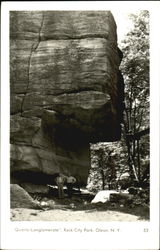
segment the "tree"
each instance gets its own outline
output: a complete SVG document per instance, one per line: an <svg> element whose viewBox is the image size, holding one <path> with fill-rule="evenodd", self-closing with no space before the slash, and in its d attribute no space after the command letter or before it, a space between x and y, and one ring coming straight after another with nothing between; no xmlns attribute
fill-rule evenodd
<svg viewBox="0 0 160 250"><path fill-rule="evenodd" d="M87 188L92 191L95 191L107 189L117 188L118 181L120 177L124 172L128 171L128 169L126 161L126 154L125 147L124 143L120 142L112 142L104 143L105 142L101 143L91 144L91 167L89 176L88 180L88 184Z"/></svg>
<svg viewBox="0 0 160 250"><path fill-rule="evenodd" d="M123 54L123 58L121 66L121 70L123 74L124 78L125 86L125 107L123 123L124 127L123 130L125 138L128 151L128 164L130 168L130 175L138 181L140 181L143 170L141 168L141 164L144 160L149 154L149 137L145 135L142 141L140 136L138 139L134 136L144 130L148 129L149 125L149 15L148 11L140 11L138 14L129 16L133 22L133 28L126 36L125 40L122 42L121 47ZM141 149L143 144L143 150Z"/></svg>

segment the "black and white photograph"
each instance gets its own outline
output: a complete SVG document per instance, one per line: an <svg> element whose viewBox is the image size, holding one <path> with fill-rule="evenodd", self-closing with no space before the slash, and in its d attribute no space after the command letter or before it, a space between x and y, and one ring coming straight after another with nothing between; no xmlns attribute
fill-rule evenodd
<svg viewBox="0 0 160 250"><path fill-rule="evenodd" d="M102 233L112 233L120 234L121 230L118 225L129 222L130 225L147 225L142 229L146 237L149 230L149 223L153 224L151 215L153 206L151 189L153 178L151 178L153 169L158 173L159 163L153 166L152 159L157 159L152 152L153 148L151 138L152 115L151 98L152 90L151 83L151 51L152 31L150 27L151 19L151 13L149 8L125 9L87 9L34 9L31 4L30 9L11 9L8 13L9 32L8 45L8 78L9 94L8 98L9 108L9 127L8 136L9 140L8 167L8 184L9 188L8 213L8 224L20 223L21 227L25 223L42 223L53 223L54 228L52 233ZM56 223L68 224L72 223L82 223L83 228L75 226L56 229ZM15 230L17 234L32 231L31 227L22 229L16 225ZM102 223L103 227L86 227L87 223ZM144 249L140 243L139 248L128 247L122 249ZM159 197L157 190L157 198L154 192L154 196L158 201ZM158 181L155 177L155 186ZM28 249L24 244L24 249ZM69 247L64 249L74 249Z"/></svg>
<svg viewBox="0 0 160 250"><path fill-rule="evenodd" d="M121 50L117 45L116 23L111 11L10 11L10 66L11 128L10 132L11 148L11 220L69 220L128 221L145 220L149 219L149 175L150 169L149 148L149 11L143 11L129 16L133 22L133 26L121 43Z"/></svg>

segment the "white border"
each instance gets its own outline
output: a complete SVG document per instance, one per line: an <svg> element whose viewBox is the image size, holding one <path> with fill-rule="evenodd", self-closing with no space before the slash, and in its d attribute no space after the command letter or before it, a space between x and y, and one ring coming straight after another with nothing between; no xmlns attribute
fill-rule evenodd
<svg viewBox="0 0 160 250"><path fill-rule="evenodd" d="M1 146L1 249L69 249L67 250L76 249L110 249L158 249L159 239L159 158L159 94L160 72L160 34L159 27L160 3L156 1L150 2L140 2L136 1L130 2L123 1L109 2L105 1L101 2L77 2L71 2L65 1L63 2L2 2L1 28L2 32L1 47L1 87ZM151 141L151 218L150 222L132 222L128 223L118 222L89 223L77 222L68 223L58 222L10 222L9 182L9 11L12 10L109 10L121 8L130 12L145 9L150 11L151 15L150 29L151 53L151 67L150 71L151 79ZM98 227L103 228L120 228L120 233L64 233L16 232L15 228L58 228L63 229L64 227L71 228L94 228ZM148 228L149 232L144 234L144 228Z"/></svg>

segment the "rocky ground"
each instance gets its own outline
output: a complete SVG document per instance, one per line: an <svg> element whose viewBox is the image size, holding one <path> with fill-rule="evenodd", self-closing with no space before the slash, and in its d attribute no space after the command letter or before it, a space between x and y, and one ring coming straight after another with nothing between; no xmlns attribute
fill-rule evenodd
<svg viewBox="0 0 160 250"><path fill-rule="evenodd" d="M99 211L92 209L93 210L88 210L74 211L70 209L63 209L65 208L59 209L55 209L43 211L44 210L38 210L28 209L19 208L15 209L12 209L11 214L11 220L16 221L92 221L134 221L132 222L139 221L143 220L139 218L139 216L129 214L121 212L113 211Z"/></svg>
<svg viewBox="0 0 160 250"><path fill-rule="evenodd" d="M15 208L11 209L11 220L14 221L128 221L140 221L149 220L149 206L127 206L124 204L110 202L102 203L101 202L94 204L91 203L92 195L88 195L82 194L84 195L74 195L72 199L67 198L60 200L58 198L44 197L39 196L34 196L34 199L38 200L40 205L42 209Z"/></svg>

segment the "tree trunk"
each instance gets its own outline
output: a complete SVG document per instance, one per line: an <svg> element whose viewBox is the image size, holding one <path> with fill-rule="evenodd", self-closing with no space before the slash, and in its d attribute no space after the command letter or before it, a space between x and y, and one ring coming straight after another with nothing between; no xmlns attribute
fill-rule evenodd
<svg viewBox="0 0 160 250"><path fill-rule="evenodd" d="M124 128L125 138L128 154L128 161L127 159L129 168L130 176L131 180L135 179L134 178L134 173L132 165L131 154L131 146L129 138L127 135L128 133L127 126L124 120L123 119Z"/></svg>
<svg viewBox="0 0 160 250"><path fill-rule="evenodd" d="M105 171L101 170L102 180L102 190L106 189L105 188L105 177L104 172Z"/></svg>
<svg viewBox="0 0 160 250"><path fill-rule="evenodd" d="M138 176L139 182L141 179L141 171L140 162L140 158L139 145L139 138L137 141L137 156L138 170Z"/></svg>

